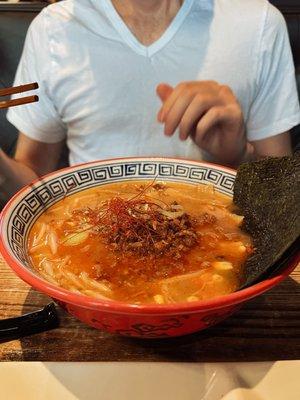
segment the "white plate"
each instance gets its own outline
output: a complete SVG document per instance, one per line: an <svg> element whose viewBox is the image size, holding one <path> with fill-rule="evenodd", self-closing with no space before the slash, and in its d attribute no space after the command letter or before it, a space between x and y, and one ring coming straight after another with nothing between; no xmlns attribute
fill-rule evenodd
<svg viewBox="0 0 300 400"><path fill-rule="evenodd" d="M107 362L75 363L8 362L0 364L0 400L125 400L243 400L300 400L300 361L287 361L285 362L250 363L136 363Z"/></svg>

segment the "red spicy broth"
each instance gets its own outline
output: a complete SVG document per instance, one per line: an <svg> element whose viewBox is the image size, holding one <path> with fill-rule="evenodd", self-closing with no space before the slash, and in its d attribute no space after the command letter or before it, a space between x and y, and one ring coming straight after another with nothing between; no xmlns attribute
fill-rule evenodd
<svg viewBox="0 0 300 400"><path fill-rule="evenodd" d="M154 303L159 304L203 300L233 292L238 288L243 277L243 265L252 251L251 238L239 228L243 218L231 212L233 199L216 191L212 186L177 183L160 183L132 181L128 183L114 183L86 190L67 197L57 203L40 216L32 228L29 236L28 249L33 266L46 279L55 284L74 292L98 298L106 298L135 304Z"/></svg>

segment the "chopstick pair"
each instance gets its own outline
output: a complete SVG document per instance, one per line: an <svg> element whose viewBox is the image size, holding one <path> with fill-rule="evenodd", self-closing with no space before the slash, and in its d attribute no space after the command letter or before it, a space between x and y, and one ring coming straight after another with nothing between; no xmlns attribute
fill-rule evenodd
<svg viewBox="0 0 300 400"><path fill-rule="evenodd" d="M37 89L39 87L37 82L14 87L0 89L0 97L15 94L17 94ZM30 103L37 102L39 99L37 95L33 95L31 96L23 97L10 100L0 101L0 109L2 109L16 106Z"/></svg>

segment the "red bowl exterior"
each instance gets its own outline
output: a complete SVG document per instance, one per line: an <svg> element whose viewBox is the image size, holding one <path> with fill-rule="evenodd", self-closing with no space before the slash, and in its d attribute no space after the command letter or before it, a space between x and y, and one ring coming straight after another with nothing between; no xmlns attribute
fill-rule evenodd
<svg viewBox="0 0 300 400"><path fill-rule="evenodd" d="M161 305L152 304L136 305L107 300L97 299L71 292L50 283L35 274L14 258L0 236L0 250L5 260L15 273L28 284L39 291L51 297L70 314L92 327L110 332L128 336L144 338L164 338L189 334L209 327L223 320L235 312L247 301L271 289L285 279L296 267L300 261L300 251L281 272L250 287L224 296L214 298L210 300L193 302ZM0 230L2 217L9 211L10 201L3 211L0 221ZM18 198L26 188L17 193L13 199Z"/></svg>
<svg viewBox="0 0 300 400"><path fill-rule="evenodd" d="M180 313L172 315L167 315L127 314L123 314L87 309L62 302L58 303L69 313L83 322L97 329L104 330L109 332L126 336L152 339L161 338L165 338L185 335L205 329L223 320L232 314L240 308L241 304L225 307L218 310L203 311L192 313Z"/></svg>
<svg viewBox="0 0 300 400"><path fill-rule="evenodd" d="M12 261L0 242L0 249L5 259L14 271L26 282L39 291L50 296L64 309L73 316L94 328L126 336L145 338L165 338L185 335L205 329L220 322L241 308L244 303L274 287L287 277L296 267L300 261L300 254L297 254L283 272L246 289L224 296L218 297L208 301L162 305L134 305L112 301L96 300L86 296L78 295L51 284L36 276L22 265Z"/></svg>

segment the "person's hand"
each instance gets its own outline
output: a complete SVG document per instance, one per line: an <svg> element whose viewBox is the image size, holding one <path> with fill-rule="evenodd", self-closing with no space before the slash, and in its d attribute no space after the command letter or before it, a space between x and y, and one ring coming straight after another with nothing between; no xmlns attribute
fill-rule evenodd
<svg viewBox="0 0 300 400"><path fill-rule="evenodd" d="M164 132L166 136L172 136L178 127L180 140L185 140L190 136L199 147L209 153L218 161L226 164L237 165L247 151L247 142L245 134L245 126L241 107L230 88L212 81L192 81L181 83L174 88L164 83L157 86L157 93L163 104L157 116L159 122L164 123Z"/></svg>

